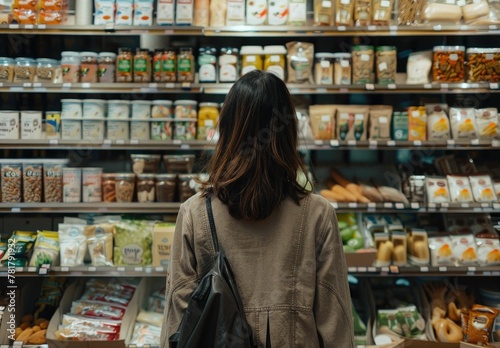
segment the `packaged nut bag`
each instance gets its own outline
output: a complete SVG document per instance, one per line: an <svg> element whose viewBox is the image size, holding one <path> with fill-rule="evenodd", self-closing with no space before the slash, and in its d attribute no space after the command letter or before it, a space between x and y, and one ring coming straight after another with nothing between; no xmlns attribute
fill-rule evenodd
<svg viewBox="0 0 500 348"><path fill-rule="evenodd" d="M378 140L391 140L391 125L392 113L393 109L392 106L376 105L378 106L370 106L369 111L369 122L370 124L369 139Z"/></svg>
<svg viewBox="0 0 500 348"><path fill-rule="evenodd" d="M311 105L309 109L312 131L315 139L318 140L330 140L335 139L335 133L334 135L335 125L335 114L336 106L332 105Z"/></svg>

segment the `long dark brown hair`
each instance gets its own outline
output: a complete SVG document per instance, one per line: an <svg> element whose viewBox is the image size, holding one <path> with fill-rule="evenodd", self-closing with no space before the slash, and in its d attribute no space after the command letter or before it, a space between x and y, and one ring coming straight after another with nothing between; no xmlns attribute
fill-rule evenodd
<svg viewBox="0 0 500 348"><path fill-rule="evenodd" d="M282 80L272 73L256 70L246 74L235 83L227 95L219 117L219 127L220 137L207 167L209 178L204 184L204 196L210 190L224 203L229 207L229 212L234 218L252 221L260 220L268 217L283 200L288 197L298 204L300 200L311 192L306 187L309 182L299 183L297 179L297 173L307 173L297 152L298 136L298 122L288 89Z"/></svg>

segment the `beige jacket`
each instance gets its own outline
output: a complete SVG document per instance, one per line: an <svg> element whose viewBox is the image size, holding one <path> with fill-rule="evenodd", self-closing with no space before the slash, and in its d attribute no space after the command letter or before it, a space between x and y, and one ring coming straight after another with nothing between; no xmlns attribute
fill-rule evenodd
<svg viewBox="0 0 500 348"><path fill-rule="evenodd" d="M216 198L212 200L215 223L220 244L228 259L234 275L245 310L246 318L253 330L254 340L260 347L265 347L268 323L272 348L301 347L327 347L354 348L351 304L347 278L347 270L335 213L331 205L319 195L309 195L298 205L286 199L272 215L264 220L250 223L237 220L231 217L226 206ZM182 205L178 216L171 258L170 274L167 281L167 295L164 322L160 347L168 347L168 337L177 330L191 295L200 280L212 265L201 265L202 255L215 255L212 243L204 199L198 194Z"/></svg>

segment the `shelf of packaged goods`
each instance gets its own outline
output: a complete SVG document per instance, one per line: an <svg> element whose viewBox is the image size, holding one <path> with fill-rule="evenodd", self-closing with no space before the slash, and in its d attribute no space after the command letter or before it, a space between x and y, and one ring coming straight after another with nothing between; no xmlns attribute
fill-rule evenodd
<svg viewBox="0 0 500 348"><path fill-rule="evenodd" d="M434 277L465 276L487 276L496 277L500 276L500 266L481 267L479 266L463 266L459 267L451 266L414 266L416 265L403 266L369 267L371 266L353 267L348 265L348 271L351 275L364 277L369 276L386 276L409 277L425 277L430 276Z"/></svg>
<svg viewBox="0 0 500 348"><path fill-rule="evenodd" d="M500 27L495 25L471 26L467 25L424 25L402 26L395 25L383 26L377 26L373 25L365 26L312 26L308 25L304 26L252 26L216 27L206 27L204 30L204 36L243 37L261 37L265 36L272 37L309 37L314 36L318 37L325 36L374 36L378 37L383 36L452 36L475 35L498 35L500 32Z"/></svg>
<svg viewBox="0 0 500 348"><path fill-rule="evenodd" d="M227 94L232 87L233 83L192 83L188 82L180 83L96 83L52 83L30 82L20 83L0 82L0 92L9 93L50 93L67 94L71 93L102 94L132 93L137 94L161 94L165 93L176 94L180 93L211 94ZM491 83L431 83L419 85L394 84L382 85L375 84L353 85L325 85L291 84L287 85L291 94L295 95L314 94L353 94L360 93L383 94L392 93L405 94L409 93L432 94L466 94L489 93L500 93L499 83L495 82Z"/></svg>
<svg viewBox="0 0 500 348"><path fill-rule="evenodd" d="M135 202L129 203L118 203L114 202L106 203L102 202L94 203L47 203L0 203L0 213L86 213L127 213L150 214L177 214L180 208L180 203L139 203Z"/></svg>
<svg viewBox="0 0 500 348"><path fill-rule="evenodd" d="M339 212L351 212L396 213L400 212L437 213L491 213L500 212L500 202L476 203L421 203L411 202L409 205L401 203L353 203L342 203L332 202L331 205Z"/></svg>
<svg viewBox="0 0 500 348"><path fill-rule="evenodd" d="M331 140L318 140L311 142L300 142L301 149L316 150L329 150L333 149L346 150L353 150L357 149L366 150L396 150L403 149L420 150L428 152L435 150L494 150L500 148L500 140L481 140L477 139L463 140L450 140L438 141L432 140L422 141L418 140L414 141L375 140L361 141L351 140L347 141Z"/></svg>
<svg viewBox="0 0 500 348"><path fill-rule="evenodd" d="M2 24L0 27L0 34L46 35L115 35L129 36L146 34L155 35L197 36L203 35L203 27L187 26L118 26L113 24L105 25L87 25L83 26L77 25L55 25L33 24Z"/></svg>
<svg viewBox="0 0 500 348"><path fill-rule="evenodd" d="M75 277L82 276L104 277L135 276L162 277L166 277L167 273L166 267L142 266L86 266L68 267L58 266L56 267L39 267L22 267L10 268L14 270L9 272L9 268L6 267L0 268L0 277L10 274L16 277L22 277L43 276L47 275L52 276Z"/></svg>
<svg viewBox="0 0 500 348"><path fill-rule="evenodd" d="M207 141L201 141L153 140L109 140L99 141L83 140L79 141L69 140L53 139L49 140L0 140L0 149L31 149L80 151L85 150L150 150L163 151L172 150L181 151L204 150L209 150L214 148L214 144ZM149 119L152 121L155 119Z"/></svg>

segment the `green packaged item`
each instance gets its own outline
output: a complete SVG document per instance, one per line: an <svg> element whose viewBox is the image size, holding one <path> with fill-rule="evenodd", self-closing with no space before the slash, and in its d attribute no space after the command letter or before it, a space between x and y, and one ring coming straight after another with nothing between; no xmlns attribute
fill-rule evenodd
<svg viewBox="0 0 500 348"><path fill-rule="evenodd" d="M378 313L377 319L379 330L384 327L398 335L409 338L420 338L423 334L425 337L425 321L417 310L415 305L410 305L412 306L402 307L397 309L379 310Z"/></svg>
<svg viewBox="0 0 500 348"><path fill-rule="evenodd" d="M29 256L31 250L36 239L36 233L29 231L14 231L12 235L7 242L7 252L4 253L1 260L5 265L8 259L10 263L9 266L12 266L14 261L16 263L16 267L22 267L26 265L26 260ZM21 260L17 261L14 260Z"/></svg>
<svg viewBox="0 0 500 348"><path fill-rule="evenodd" d="M403 113L397 112L396 111L393 115L393 119L392 138L397 141L407 141L408 139L408 114L404 112Z"/></svg>
<svg viewBox="0 0 500 348"><path fill-rule="evenodd" d="M152 265L152 234L154 225L154 221L138 220L124 220L115 224L114 229L114 253L113 258L115 266L121 265L138 266Z"/></svg>
<svg viewBox="0 0 500 348"><path fill-rule="evenodd" d="M48 231L38 231L36 240L32 257L31 255L29 266L34 267L40 267L43 265L59 266L59 252L60 248L58 232Z"/></svg>

